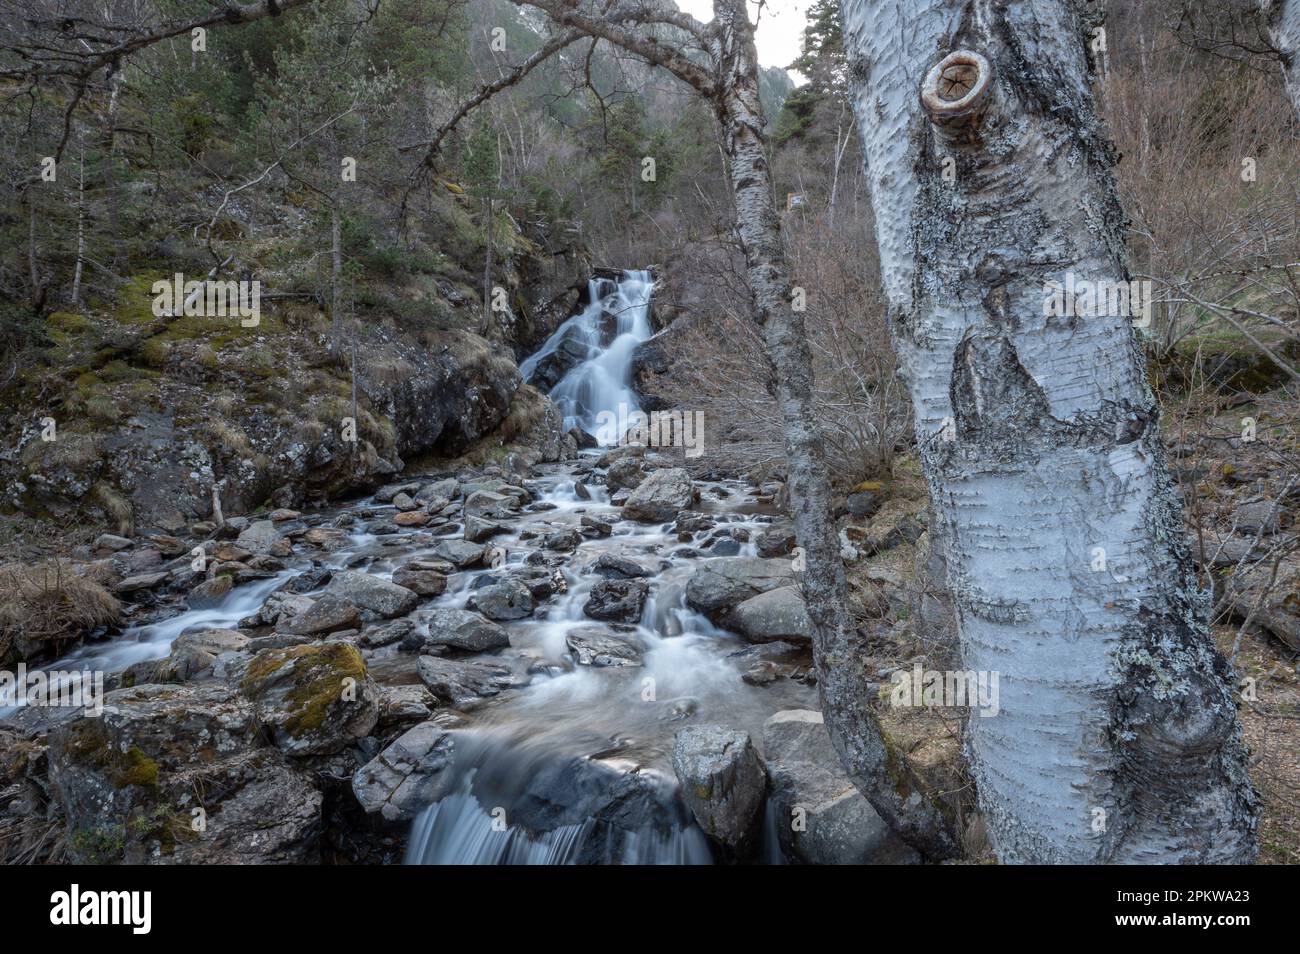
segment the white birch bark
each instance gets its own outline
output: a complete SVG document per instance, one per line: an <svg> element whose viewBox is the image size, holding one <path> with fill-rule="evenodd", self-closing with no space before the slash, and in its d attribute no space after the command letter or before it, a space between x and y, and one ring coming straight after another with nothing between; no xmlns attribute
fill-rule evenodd
<svg viewBox="0 0 1300 954"><path fill-rule="evenodd" d="M1300 0L1260 0L1260 7L1268 25L1271 42L1281 56L1286 91L1297 117L1300 118Z"/></svg>
<svg viewBox="0 0 1300 954"><path fill-rule="evenodd" d="M999 673L999 713L970 719L966 745L988 829L1003 862L1088 863L1245 862L1255 855L1256 800L1246 773L1227 664L1214 649L1206 624L1206 602L1189 561L1180 504L1164 462L1155 404L1127 314L1049 318L1043 302L1049 281L1125 282L1124 221L1111 174L1114 156L1093 107L1081 28L1068 0L844 0L843 14L855 109L871 189L891 333L910 393L936 520L942 522L965 668ZM922 87L933 66L958 49L980 54L957 77L986 92L954 107L965 86L938 92L923 106Z"/></svg>

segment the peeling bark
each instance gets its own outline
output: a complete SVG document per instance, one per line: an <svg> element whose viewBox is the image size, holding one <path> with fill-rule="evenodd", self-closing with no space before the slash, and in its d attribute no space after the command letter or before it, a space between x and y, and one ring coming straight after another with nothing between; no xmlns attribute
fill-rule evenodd
<svg viewBox="0 0 1300 954"><path fill-rule="evenodd" d="M1260 0L1260 7L1268 25L1270 40L1280 56L1286 91L1297 117L1300 118L1300 0Z"/></svg>
<svg viewBox="0 0 1300 954"><path fill-rule="evenodd" d="M1180 503L1165 464L1155 404L1128 314L1053 317L1043 305L1049 281L1128 282L1122 214L1111 172L1115 157L1093 108L1081 25L1067 0L917 0L911 3L845 0L843 13L855 108L872 195L891 333L912 400L925 473L945 542L965 668L1000 673L999 714L969 721L967 748L990 834L1002 861L1048 863L1206 863L1251 861L1255 852L1256 798L1247 776L1227 664L1214 648L1206 623L1207 605L1187 552ZM932 67L955 50L976 54L987 63L985 100L965 112L921 96ZM938 99L954 102L980 78L968 76Z"/></svg>

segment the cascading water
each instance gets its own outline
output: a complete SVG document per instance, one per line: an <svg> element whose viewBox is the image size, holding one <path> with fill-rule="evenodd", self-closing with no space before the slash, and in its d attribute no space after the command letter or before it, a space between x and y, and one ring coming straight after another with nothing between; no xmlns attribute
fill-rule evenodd
<svg viewBox="0 0 1300 954"><path fill-rule="evenodd" d="M605 279L591 279L588 288L589 305L564 322L536 353L519 366L524 381L535 384L539 370L555 364L559 358L575 361L549 390L549 396L565 416L565 429L577 426L593 434L596 430L598 413L605 411L630 413L639 409L637 397L629 382L633 354L637 346L652 336L650 305L654 284L648 271L625 271L618 283Z"/></svg>
<svg viewBox="0 0 1300 954"><path fill-rule="evenodd" d="M686 605L686 585L705 557L753 557L758 551L752 541L773 519L745 481L699 481L699 509L711 528L684 545L672 523L646 524L623 519L587 462L544 465L526 485L533 502L505 522L491 540L504 562L450 573L444 594L428 600L409 617L414 628L426 635L437 612L465 608L479 588L543 565L554 574L558 590L527 617L504 623L510 647L470 657L508 668L519 687L456 712L442 708L434 718L453 738L454 752L411 826L405 857L409 864L708 864L714 851L681 802L671 762L674 735L687 722L731 726L760 739L765 721L774 711L815 706L815 690L788 678L761 687L741 681L740 672L765 655ZM337 544L323 551L297 546L278 572L240 584L210 609L143 609L136 624L109 641L88 644L50 668L119 671L137 662L166 656L175 638L191 630L237 626L260 633L257 615L270 594L285 587L315 598L331 572L353 568L387 580L408 561L435 559L437 545L464 537L454 508L440 528L394 528L395 504L370 500L303 519L301 526L348 528ZM529 377L548 378L571 423L591 429L601 411L638 408L628 380L632 350L650 335L648 308L653 285L647 272L626 272L620 282L593 282L591 305L569 320L523 368ZM649 591L639 620L627 624L599 623L584 611L595 585L609 575L597 565L601 558L642 567ZM370 672L380 686L399 685L417 680L415 654L394 643L363 651ZM575 632L635 645L633 656L614 665L579 665L572 644ZM780 863L776 821L770 806L756 860ZM0 698L0 720L42 720L46 713ZM581 534L577 548L563 554L546 548L546 537L570 530ZM612 526L605 537L589 530L592 520ZM547 361L563 348L566 361Z"/></svg>

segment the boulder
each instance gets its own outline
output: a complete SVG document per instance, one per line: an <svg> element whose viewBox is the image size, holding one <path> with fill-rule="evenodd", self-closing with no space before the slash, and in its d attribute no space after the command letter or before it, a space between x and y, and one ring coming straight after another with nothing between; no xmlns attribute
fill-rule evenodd
<svg viewBox="0 0 1300 954"><path fill-rule="evenodd" d="M297 635L322 636L339 631L362 628L362 621L359 609L354 603L347 599L326 594L317 599L304 611L294 616L287 624L279 627L285 633Z"/></svg>
<svg viewBox="0 0 1300 954"><path fill-rule="evenodd" d="M438 541L432 550L434 556L451 564L460 570L482 565L486 550L485 546L460 539L444 539Z"/></svg>
<svg viewBox="0 0 1300 954"><path fill-rule="evenodd" d="M54 728L50 733L49 777L67 825L66 845L73 860L85 863L285 864L319 862L322 795L311 776L265 742L252 704L226 685L190 686L147 685L108 692L102 717L72 719Z"/></svg>
<svg viewBox="0 0 1300 954"><path fill-rule="evenodd" d="M396 569L393 574L392 582L413 592L420 596L439 596L445 591L447 583L445 573L423 566L418 561Z"/></svg>
<svg viewBox="0 0 1300 954"><path fill-rule="evenodd" d="M573 629L566 634L566 643L576 664L601 668L637 667L641 665L641 657L646 647L633 636L620 635L599 627L586 626Z"/></svg>
<svg viewBox="0 0 1300 954"><path fill-rule="evenodd" d="M568 552L577 548L582 542L581 534L577 530L566 528L548 533L543 539L543 546L547 549L563 552Z"/></svg>
<svg viewBox="0 0 1300 954"><path fill-rule="evenodd" d="M1282 560L1274 577L1272 560L1227 576L1224 581L1225 592L1234 616L1242 621L1250 617L1253 625L1266 631L1279 640L1292 652L1300 652L1300 560Z"/></svg>
<svg viewBox="0 0 1300 954"><path fill-rule="evenodd" d="M449 608L440 608L432 611L427 621L428 634L421 642L427 646L444 646L467 652L481 652L510 646L509 636L503 628L472 611Z"/></svg>
<svg viewBox="0 0 1300 954"><path fill-rule="evenodd" d="M757 536L755 541L758 555L765 558L774 558L783 556L791 552L797 543L792 529L785 527L769 527Z"/></svg>
<svg viewBox="0 0 1300 954"><path fill-rule="evenodd" d="M325 594L347 599L362 609L384 618L391 618L404 615L412 611L419 602L418 596L409 589L364 572L349 570L334 574L325 590Z"/></svg>
<svg viewBox="0 0 1300 954"><path fill-rule="evenodd" d="M432 694L421 684L405 684L380 687L378 731L385 732L396 726L425 721L429 718L437 704Z"/></svg>
<svg viewBox="0 0 1300 954"><path fill-rule="evenodd" d="M472 708L505 690L524 684L525 680L515 675L509 667L495 663L479 660L456 660L422 655L417 662L417 673L434 696L443 704L463 710Z"/></svg>
<svg viewBox="0 0 1300 954"><path fill-rule="evenodd" d="M609 492L613 493L621 489L635 490L646 477L646 472L641 462L637 458L627 457L613 462L609 467L606 476L606 486Z"/></svg>
<svg viewBox="0 0 1300 954"><path fill-rule="evenodd" d="M270 519L255 521L239 533L235 541L236 546L255 554L267 554L271 552L272 548L280 538L280 534Z"/></svg>
<svg viewBox="0 0 1300 954"><path fill-rule="evenodd" d="M199 609L211 608L219 604L231 590L234 585L233 577L227 575L220 575L204 581L190 590L186 597L187 606L192 610Z"/></svg>
<svg viewBox="0 0 1300 954"><path fill-rule="evenodd" d="M664 522L672 519L681 511L689 509L695 501L694 486L688 473L682 468L665 468L653 472L631 492L624 504L624 514L631 519L643 522Z"/></svg>
<svg viewBox="0 0 1300 954"><path fill-rule="evenodd" d="M469 601L470 608L477 610L490 620L501 621L521 619L532 615L535 605L532 592L522 581L514 578L507 578L499 582L489 584L474 591Z"/></svg>
<svg viewBox="0 0 1300 954"><path fill-rule="evenodd" d="M465 540L474 543L483 543L495 535L508 531L508 527L502 524L487 520L478 516L468 515L464 521L463 536Z"/></svg>
<svg viewBox="0 0 1300 954"><path fill-rule="evenodd" d="M751 597L737 605L732 612L732 624L747 639L753 642L785 641L798 644L811 644L813 629L799 586L789 584Z"/></svg>
<svg viewBox="0 0 1300 954"><path fill-rule="evenodd" d="M396 513L392 519L393 524L398 527L422 527L427 525L432 518L427 512L420 510L413 510L409 511Z"/></svg>
<svg viewBox="0 0 1300 954"><path fill-rule="evenodd" d="M639 622L649 591L649 584L643 579L624 579L620 580L602 579L592 587L589 597L583 606L584 614L594 619L611 622L634 624Z"/></svg>
<svg viewBox="0 0 1300 954"><path fill-rule="evenodd" d="M407 731L354 774L351 789L366 814L378 814L388 822L409 822L423 809L439 798L443 772L452 762L454 751L453 736L432 722L423 722Z"/></svg>
<svg viewBox="0 0 1300 954"><path fill-rule="evenodd" d="M615 579L649 578L655 576L659 571L659 567L648 562L621 554L606 553L600 555L592 565L595 572L606 578Z"/></svg>
<svg viewBox="0 0 1300 954"><path fill-rule="evenodd" d="M783 710L768 718L763 729L763 746L780 840L788 857L811 865L917 863L917 853L898 838L875 812L841 767L819 712L809 710Z"/></svg>
<svg viewBox="0 0 1300 954"><path fill-rule="evenodd" d="M702 562L687 584L686 601L691 608L700 612L719 625L730 625L732 610L746 600L759 594L796 583L791 560L754 558L727 558Z"/></svg>
<svg viewBox="0 0 1300 954"><path fill-rule="evenodd" d="M327 642L261 651L249 661L240 684L243 694L255 703L258 720L270 729L277 745L288 754L296 756L334 754L369 734L378 721L378 693L355 646L345 642Z"/></svg>
<svg viewBox="0 0 1300 954"><path fill-rule="evenodd" d="M747 733L715 725L697 725L682 729L676 736L672 757L673 767L681 786L682 798L701 828L733 857L745 858L757 844L766 789L766 776L763 765Z"/></svg>

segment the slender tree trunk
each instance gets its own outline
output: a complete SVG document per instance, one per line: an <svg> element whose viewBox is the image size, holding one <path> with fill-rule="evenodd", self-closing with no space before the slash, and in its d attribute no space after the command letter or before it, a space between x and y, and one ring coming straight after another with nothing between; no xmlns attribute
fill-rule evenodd
<svg viewBox="0 0 1300 954"><path fill-rule="evenodd" d="M1164 460L1155 402L1125 309L1065 318L1046 305L1057 282L1127 283L1124 221L1111 172L1115 157L1093 108L1081 26L1067 0L844 0L843 15L855 107L871 190L889 320L902 374L911 391L918 440L937 520L942 522L965 667L1000 674L998 715L970 718L966 743L987 827L1004 862L1206 863L1251 861L1255 852L1256 798L1247 775L1227 666L1206 628L1207 600L1192 571L1179 499ZM953 52L942 75L931 70Z"/></svg>
<svg viewBox="0 0 1300 954"><path fill-rule="evenodd" d="M36 226L37 218L35 198L37 190L29 187L24 193L28 208L28 263L33 311L38 312L43 308L45 297L45 287L42 282L39 264L39 256L37 242L37 230Z"/></svg>
<svg viewBox="0 0 1300 954"><path fill-rule="evenodd" d="M848 594L834 521L831 493L821 436L816 431L811 359L802 315L792 307L793 294L768 167L753 34L744 0L714 0L716 30L711 54L720 74L717 108L735 201L739 236L745 253L756 318L762 329L783 423L791 503L797 540L804 553L803 591L815 631L814 650L824 720L837 751L855 783L885 821L908 842L930 858L947 858L957 851L950 827L935 802L925 795L903 761L892 757L871 704L873 674L865 669L862 639L848 611Z"/></svg>
<svg viewBox="0 0 1300 954"><path fill-rule="evenodd" d="M340 354L343 348L342 269L341 207L342 195L341 185L336 185L330 194L331 247L331 351L336 355ZM330 146L332 175L340 176L341 158L336 128L330 127Z"/></svg>
<svg viewBox="0 0 1300 954"><path fill-rule="evenodd" d="M85 247L85 161L84 138L80 143L77 209L77 240L73 282L70 297L72 308L78 308L80 304L81 283L84 265Z"/></svg>
<svg viewBox="0 0 1300 954"><path fill-rule="evenodd" d="M1271 41L1282 57L1282 67L1287 95L1299 120L1300 118L1300 0L1260 0L1261 9L1268 21Z"/></svg>
<svg viewBox="0 0 1300 954"><path fill-rule="evenodd" d="M115 128L121 82L121 65L111 68L107 80L110 92L101 145L101 160L110 244L113 250L112 261L116 264L123 260L124 253L123 244L118 240L120 235L119 216L120 203L115 172Z"/></svg>
<svg viewBox="0 0 1300 954"><path fill-rule="evenodd" d="M492 327L492 314L491 307L492 285L493 249L493 200L490 191L484 198L486 224L485 228L486 236L483 301L484 305L484 335L488 334Z"/></svg>

